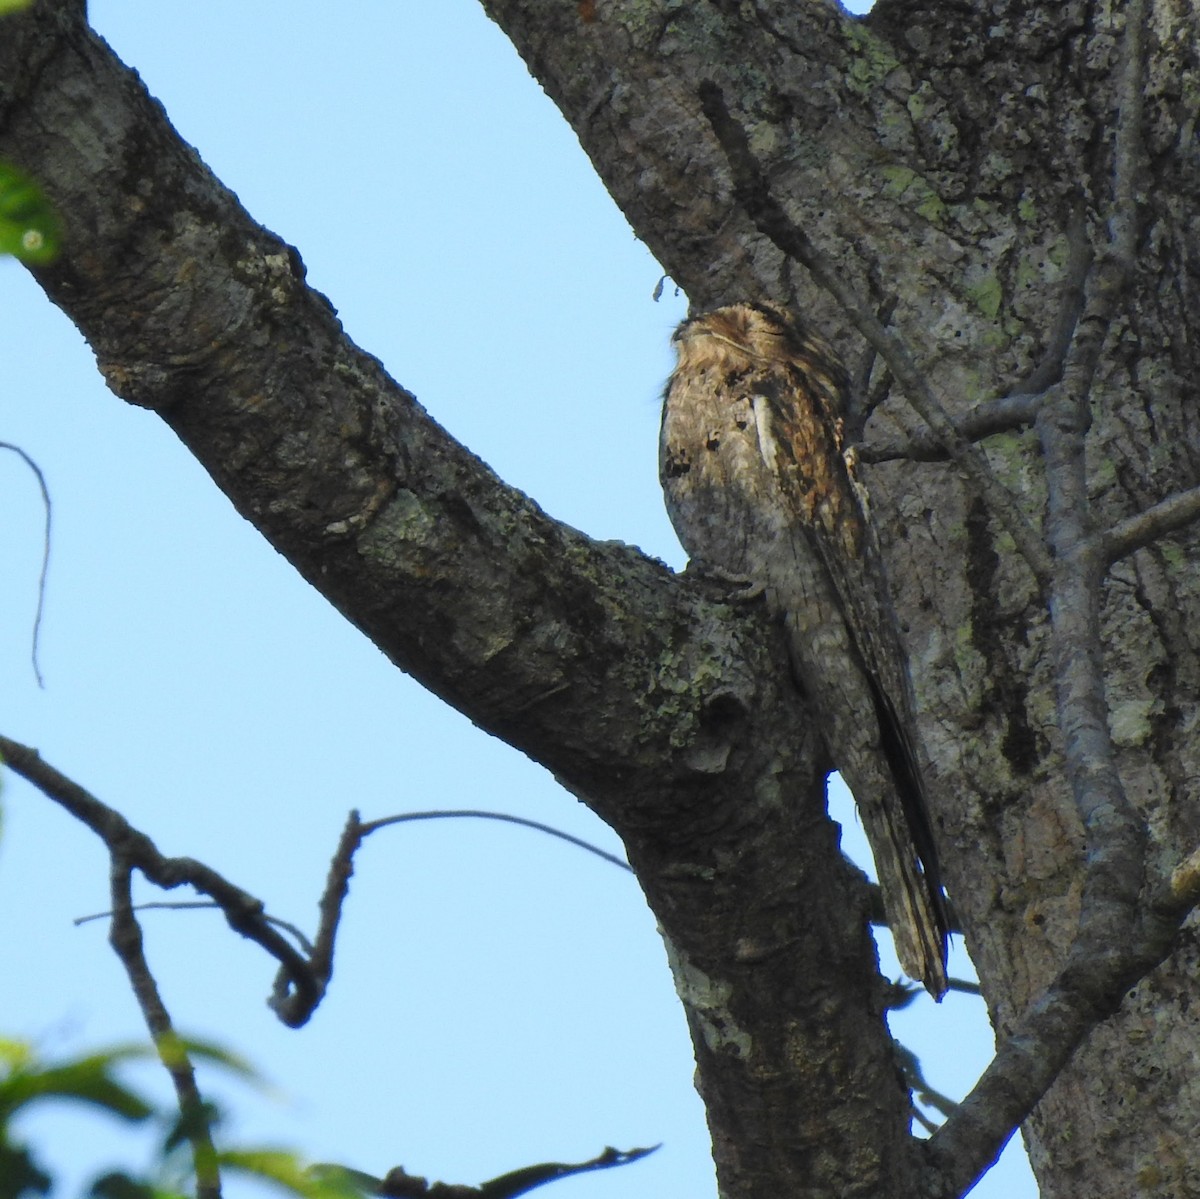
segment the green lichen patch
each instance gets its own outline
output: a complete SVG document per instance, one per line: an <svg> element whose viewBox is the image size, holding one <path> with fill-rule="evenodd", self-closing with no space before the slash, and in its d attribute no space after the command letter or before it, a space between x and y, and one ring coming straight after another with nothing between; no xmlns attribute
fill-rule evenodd
<svg viewBox="0 0 1200 1199"><path fill-rule="evenodd" d="M967 285L966 294L974 306L988 318L995 319L999 314L1003 299L1003 289L997 276L989 273Z"/></svg>
<svg viewBox="0 0 1200 1199"><path fill-rule="evenodd" d="M845 35L850 47L852 56L847 69L847 82L852 89L864 95L872 91L884 81L900 64L889 43L878 37L859 22L847 21L844 26Z"/></svg>

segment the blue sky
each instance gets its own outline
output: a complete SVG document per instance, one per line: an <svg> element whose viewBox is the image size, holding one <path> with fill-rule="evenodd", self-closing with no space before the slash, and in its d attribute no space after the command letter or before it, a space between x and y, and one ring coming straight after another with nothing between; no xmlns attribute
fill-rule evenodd
<svg viewBox="0 0 1200 1199"><path fill-rule="evenodd" d="M92 22L162 101L177 127L256 218L300 249L312 284L331 297L351 337L378 357L451 432L554 515L594 536L631 542L678 568L684 560L664 515L655 467L659 393L671 363L667 338L687 306L671 287L653 301L661 271L603 190L570 130L474 0L359 4L91 0ZM107 393L83 341L13 262L0 262L0 434L38 459L54 496L55 535L41 653L47 688L39 691L27 659L43 522L36 484L13 454L0 454L0 731L30 744L157 839L161 850L201 858L266 900L273 913L310 928L327 860L349 807L370 817L433 807L494 808L546 821L619 852L617 839L534 763L484 734L398 673L243 522L165 427ZM629 876L570 847L516 828L455 820L379 833L358 858L331 994L306 1030L283 1030L265 1008L271 965L208 912L147 913L148 951L178 1025L248 1055L273 1084L266 1094L212 1079L233 1110L237 1140L289 1144L309 1156L380 1172L397 1163L439 1181L475 1183L533 1161L587 1159L605 1147L665 1143L659 1154L624 1170L555 1184L560 1199L703 1199L716 1193L687 1034L652 918ZM101 921L75 929L73 918L107 907L106 859L95 840L18 780L7 781L0 851L0 950L8 983L0 993L0 1033L33 1037L50 1055L144 1034ZM964 1093L990 1055L991 1037L980 1001L950 998L940 1009L921 999L900 1028L943 1090ZM38 1120L37 1138L78 1177L145 1152L91 1115L60 1112ZM1018 1153L974 1193L1012 1199L1036 1193ZM852 852L862 853L852 809L838 808Z"/></svg>

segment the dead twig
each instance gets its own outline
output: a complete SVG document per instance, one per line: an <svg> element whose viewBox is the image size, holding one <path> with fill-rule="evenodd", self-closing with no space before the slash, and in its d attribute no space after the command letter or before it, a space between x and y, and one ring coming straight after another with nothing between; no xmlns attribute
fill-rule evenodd
<svg viewBox="0 0 1200 1199"><path fill-rule="evenodd" d="M165 857L146 834L133 827L122 815L45 762L35 750L0 735L0 757L12 769L86 825L103 840L113 860L127 871L137 868L149 881L168 890L186 884L207 897L235 931L255 942L280 963L269 1003L282 1022L296 1028L307 1022L326 993L332 977L335 942L357 850L367 836L389 825L444 818L479 818L521 825L560 838L630 872L629 864L581 839L536 821L508 814L478 810L435 810L397 815L363 823L357 811L351 811L334 852L319 906L319 927L311 944L292 924L267 915L263 903L196 859ZM277 931L284 928L296 938L299 949ZM164 904L143 906L197 906ZM76 923L96 918L89 915Z"/></svg>
<svg viewBox="0 0 1200 1199"><path fill-rule="evenodd" d="M32 471L40 488L45 516L43 534L42 560L37 587L37 600L31 637L31 664L39 688L45 689L44 678L39 665L39 646L41 625L43 621L51 542L52 502L44 474L35 460L19 446L0 440L0 449L15 453Z"/></svg>
<svg viewBox="0 0 1200 1199"><path fill-rule="evenodd" d="M139 870L148 880L167 890L186 884L208 897L219 907L231 928L256 943L279 962L297 990L307 994L323 991L325 981L315 976L309 959L273 928L265 913L263 903L202 863L190 858L172 858L162 855L148 835L133 827L123 816L41 759L36 750L0 735L0 755L6 764L97 834L105 844L114 860Z"/></svg>
<svg viewBox="0 0 1200 1199"><path fill-rule="evenodd" d="M217 1152L211 1137L208 1109L196 1082L195 1071L182 1039L177 1035L144 954L141 930L133 911L131 881L134 864L117 852L111 857L110 878L113 909L109 940L113 950L125 969L134 995L152 1038L156 1051L174 1086L180 1114L181 1128L192 1148L198 1199L221 1199L221 1183Z"/></svg>

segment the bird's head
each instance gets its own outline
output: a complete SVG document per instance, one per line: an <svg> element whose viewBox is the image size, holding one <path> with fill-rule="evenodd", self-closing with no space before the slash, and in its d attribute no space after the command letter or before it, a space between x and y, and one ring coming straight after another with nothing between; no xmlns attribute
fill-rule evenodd
<svg viewBox="0 0 1200 1199"><path fill-rule="evenodd" d="M734 371L788 364L834 393L846 387L845 370L832 346L785 306L767 302L743 302L713 309L685 320L676 330L672 339L678 355L677 373L710 369Z"/></svg>
<svg viewBox="0 0 1200 1199"><path fill-rule="evenodd" d="M731 351L751 359L777 358L786 354L796 328L794 320L782 307L765 303L738 303L717 308L686 319L676 330L672 339L680 356L713 352L727 357Z"/></svg>

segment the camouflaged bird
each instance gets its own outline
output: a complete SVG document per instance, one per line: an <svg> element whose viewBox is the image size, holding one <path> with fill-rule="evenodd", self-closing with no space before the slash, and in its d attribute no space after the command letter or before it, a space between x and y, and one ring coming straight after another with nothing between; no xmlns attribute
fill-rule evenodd
<svg viewBox="0 0 1200 1199"><path fill-rule="evenodd" d="M948 921L918 767L909 737L909 683L862 490L843 442L842 412L849 381L832 347L779 305L746 302L714 310L686 320L673 335L679 360L665 391L660 447L660 473L669 516L684 547L698 567L761 592L786 627L794 674L812 701L830 756L855 798L876 864L885 906L902 968L938 998L944 993Z"/></svg>

